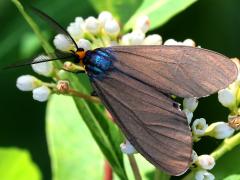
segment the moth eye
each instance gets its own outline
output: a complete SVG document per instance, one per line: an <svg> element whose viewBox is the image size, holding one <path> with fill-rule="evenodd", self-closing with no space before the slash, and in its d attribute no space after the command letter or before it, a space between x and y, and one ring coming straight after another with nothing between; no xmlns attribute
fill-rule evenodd
<svg viewBox="0 0 240 180"><path fill-rule="evenodd" d="M179 109L180 109L180 107L179 103L175 102L172 103L174 104L172 104L174 108Z"/></svg>

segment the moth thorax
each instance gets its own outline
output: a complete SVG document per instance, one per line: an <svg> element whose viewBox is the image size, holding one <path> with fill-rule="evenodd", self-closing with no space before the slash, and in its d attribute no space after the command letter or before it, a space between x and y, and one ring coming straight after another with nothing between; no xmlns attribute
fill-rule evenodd
<svg viewBox="0 0 240 180"><path fill-rule="evenodd" d="M79 65L83 67L84 66L83 61L84 57L85 58L86 53L87 52L82 49L78 49L75 53L75 54L77 57L79 61L79 63L78 61Z"/></svg>

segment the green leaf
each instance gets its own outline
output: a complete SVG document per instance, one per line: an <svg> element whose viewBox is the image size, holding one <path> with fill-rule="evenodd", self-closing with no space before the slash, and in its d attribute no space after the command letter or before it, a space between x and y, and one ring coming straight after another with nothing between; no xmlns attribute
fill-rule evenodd
<svg viewBox="0 0 240 180"><path fill-rule="evenodd" d="M216 165L215 166L211 172L212 173L215 175L216 179L217 180L219 179L220 180L228 177L229 178L228 176L235 174L240 174L240 158L239 153L240 145L239 145L232 150L225 154L220 158L216 161Z"/></svg>
<svg viewBox="0 0 240 180"><path fill-rule="evenodd" d="M46 123L48 145L52 164L53 176L55 180L68 180L83 179L87 176L88 179L102 179L103 169L103 165L104 159L95 142L87 128L82 118L79 114L74 102L72 98L70 97L59 95L53 95L49 101L48 100Z"/></svg>
<svg viewBox="0 0 240 180"><path fill-rule="evenodd" d="M138 8L136 12L125 25L124 28L125 31L129 30L134 24L137 18L143 15L147 15L150 19L151 27L149 28L153 29L162 25L168 21L171 18L185 9L192 4L198 0L144 0L144 1L140 7Z"/></svg>
<svg viewBox="0 0 240 180"><path fill-rule="evenodd" d="M226 180L240 180L240 174L234 174L236 175L231 175L223 179Z"/></svg>
<svg viewBox="0 0 240 180"><path fill-rule="evenodd" d="M37 166L33 162L28 151L19 149L17 148L0 148L0 174L1 180L24 180L28 179L35 180L39 180L41 179L41 175L40 171Z"/></svg>
<svg viewBox="0 0 240 180"><path fill-rule="evenodd" d="M125 23L132 15L136 10L142 2L142 0L90 0L90 1L95 9L100 13L102 11L109 11L117 18L122 22L120 23Z"/></svg>
<svg viewBox="0 0 240 180"><path fill-rule="evenodd" d="M119 147L121 140L122 142L122 137L120 132L115 124L109 121L104 114L105 113L103 107L100 105L92 104L92 103L76 97L73 97L74 101L77 108L84 121L89 129L91 133L105 157L109 162L116 173L121 179L128 179L126 175L125 169L124 167L122 154ZM39 39L46 53L52 52L53 48L48 42L45 38L37 25L29 15L25 12L24 8L19 1L13 0L13 1L25 19L31 27ZM71 87L74 89L86 94L90 94L86 84L82 80L84 79L72 73L68 73L64 78L71 82ZM54 62L57 68L63 65L59 62Z"/></svg>

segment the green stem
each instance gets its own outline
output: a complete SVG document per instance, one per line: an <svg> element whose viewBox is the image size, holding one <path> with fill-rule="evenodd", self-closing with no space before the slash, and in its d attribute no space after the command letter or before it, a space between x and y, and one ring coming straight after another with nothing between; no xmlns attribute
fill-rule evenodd
<svg viewBox="0 0 240 180"><path fill-rule="evenodd" d="M28 16L24 9L24 8L21 3L17 0L12 0L12 1L16 6L24 18L30 26L41 42L42 46L47 54L49 54L55 51L54 50L52 47L51 47L46 39L43 34L38 27L38 26L33 20L30 16Z"/></svg>
<svg viewBox="0 0 240 180"><path fill-rule="evenodd" d="M235 147L240 144L240 133L237 133L237 134L231 137L224 140L223 142L215 151L211 153L211 156L213 156L215 160L219 159L221 157L226 153L231 150Z"/></svg>
<svg viewBox="0 0 240 180"><path fill-rule="evenodd" d="M141 173L140 175L139 169L137 165L136 161L133 154L129 155L128 154L129 161L135 178L135 180L141 180L142 178L141 177Z"/></svg>

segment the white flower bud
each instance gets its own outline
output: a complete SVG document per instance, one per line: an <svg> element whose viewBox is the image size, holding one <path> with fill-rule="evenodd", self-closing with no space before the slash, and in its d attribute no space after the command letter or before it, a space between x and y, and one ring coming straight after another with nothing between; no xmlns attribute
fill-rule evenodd
<svg viewBox="0 0 240 180"><path fill-rule="evenodd" d="M140 17L136 20L136 22L134 28L134 30L140 30L144 33L145 33L149 30L150 26L150 21L148 17L149 16L142 16Z"/></svg>
<svg viewBox="0 0 240 180"><path fill-rule="evenodd" d="M42 62L37 64L33 64L31 65L33 70L37 73L41 75L48 76L50 76L53 72L54 68L53 65L54 64L50 61L46 62ZM44 55L41 55L37 57L32 61L34 62L38 62L38 61L50 59L49 57Z"/></svg>
<svg viewBox="0 0 240 180"><path fill-rule="evenodd" d="M217 123L212 123L206 130L205 135L207 135L213 137L217 139L224 139L229 137L233 135L234 131L234 129L227 124L229 123L221 122L215 122Z"/></svg>
<svg viewBox="0 0 240 180"><path fill-rule="evenodd" d="M192 130L193 134L197 136L201 136L204 135L205 131L206 130L208 126L205 119L203 118L199 118L201 119L197 119L193 122L192 126Z"/></svg>
<svg viewBox="0 0 240 180"><path fill-rule="evenodd" d="M66 36L62 34L57 34L59 35L56 35L53 41L54 45L55 45L56 49L63 51L68 51L72 49L73 47L73 46L72 42L68 40Z"/></svg>
<svg viewBox="0 0 240 180"><path fill-rule="evenodd" d="M33 90L33 99L38 101L43 102L48 100L50 93L51 95L51 91L48 87L44 86L40 86L42 87L39 87Z"/></svg>
<svg viewBox="0 0 240 180"><path fill-rule="evenodd" d="M82 48L86 51L91 49L91 45L90 41L89 41L85 39L79 39L77 42L77 46L80 48Z"/></svg>
<svg viewBox="0 0 240 180"><path fill-rule="evenodd" d="M129 44L132 45L138 45L142 44L143 40L144 40L145 34L140 31L132 31L134 32L130 33L129 40Z"/></svg>
<svg viewBox="0 0 240 180"><path fill-rule="evenodd" d="M161 36L157 34L152 34L154 35L149 35L144 39L143 44L146 45L161 45L162 43L162 37Z"/></svg>
<svg viewBox="0 0 240 180"><path fill-rule="evenodd" d="M107 11L104 11L100 13L98 17L99 22L103 25L108 21L113 19L112 14L111 13Z"/></svg>
<svg viewBox="0 0 240 180"><path fill-rule="evenodd" d="M123 35L120 42L121 45L130 45L130 33L126 33L128 34Z"/></svg>
<svg viewBox="0 0 240 180"><path fill-rule="evenodd" d="M192 150L192 163L194 163L198 160L198 156L196 152L197 151Z"/></svg>
<svg viewBox="0 0 240 180"><path fill-rule="evenodd" d="M100 29L100 22L95 18L91 16L89 17L85 20L85 27L86 31L88 31L93 34L95 34L99 33Z"/></svg>
<svg viewBox="0 0 240 180"><path fill-rule="evenodd" d="M186 46L190 46L195 47L196 46L195 42L191 39L187 39L185 40L184 40L182 44Z"/></svg>
<svg viewBox="0 0 240 180"><path fill-rule="evenodd" d="M71 23L70 24L67 28L67 30L74 39L77 40L83 36L85 24L84 25L84 21L82 17L76 17L75 20L75 22Z"/></svg>
<svg viewBox="0 0 240 180"><path fill-rule="evenodd" d="M205 170L198 170L195 175L195 180L214 180L215 179L214 175L209 172Z"/></svg>
<svg viewBox="0 0 240 180"><path fill-rule="evenodd" d="M111 36L116 36L118 35L120 31L120 27L117 21L113 19L112 20L108 20L105 22L104 29L107 34Z"/></svg>
<svg viewBox="0 0 240 180"><path fill-rule="evenodd" d="M188 122L188 124L190 124L192 120L193 116L193 112L192 112L187 109L183 109L183 112L185 112Z"/></svg>
<svg viewBox="0 0 240 180"><path fill-rule="evenodd" d="M128 140L126 140L126 142L121 144L120 147L122 152L126 154L131 154L136 153L136 151L134 147L132 146Z"/></svg>
<svg viewBox="0 0 240 180"><path fill-rule="evenodd" d="M29 75L23 75L19 77L18 78L16 84L17 88L22 91L31 91L35 88L40 86L42 82L33 76Z"/></svg>
<svg viewBox="0 0 240 180"><path fill-rule="evenodd" d="M165 41L164 44L165 45L179 45L178 42L173 39L169 39Z"/></svg>
<svg viewBox="0 0 240 180"><path fill-rule="evenodd" d="M215 163L215 161L213 157L209 155L200 155L195 163L203 169L210 170L214 167Z"/></svg>
<svg viewBox="0 0 240 180"><path fill-rule="evenodd" d="M198 105L198 101L197 98L184 98L183 103L183 109L187 109L192 112L194 112Z"/></svg>
<svg viewBox="0 0 240 180"><path fill-rule="evenodd" d="M236 100L235 93L234 91L228 88L224 89L223 89L219 91L218 92L218 99L221 104L226 107L230 108L236 104Z"/></svg>

